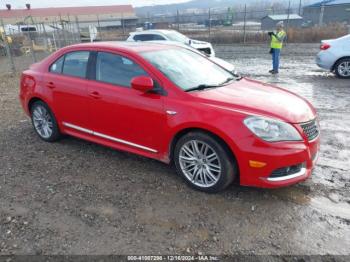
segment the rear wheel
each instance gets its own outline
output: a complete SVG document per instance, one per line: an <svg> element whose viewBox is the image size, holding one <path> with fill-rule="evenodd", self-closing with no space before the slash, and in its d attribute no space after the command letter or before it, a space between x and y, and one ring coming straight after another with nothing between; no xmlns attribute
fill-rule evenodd
<svg viewBox="0 0 350 262"><path fill-rule="evenodd" d="M199 132L191 132L180 138L175 147L174 158L177 171L185 180L192 187L201 191L212 193L221 191L229 185L233 181L237 174L235 161L224 146L213 137L205 133Z"/></svg>
<svg viewBox="0 0 350 262"><path fill-rule="evenodd" d="M32 122L34 129L41 139L42 139L47 142L52 142L58 140L61 136L56 120L52 112L48 106L44 102L40 101L35 101L32 105L30 109Z"/></svg>
<svg viewBox="0 0 350 262"><path fill-rule="evenodd" d="M335 72L338 77L343 78L350 78L350 58L346 58L339 60L336 64L334 68L335 68Z"/></svg>

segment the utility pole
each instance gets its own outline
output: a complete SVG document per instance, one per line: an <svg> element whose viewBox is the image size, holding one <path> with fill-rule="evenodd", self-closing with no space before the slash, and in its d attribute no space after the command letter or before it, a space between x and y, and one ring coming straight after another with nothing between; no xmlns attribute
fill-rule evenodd
<svg viewBox="0 0 350 262"><path fill-rule="evenodd" d="M324 11L325 7L323 3L321 5L321 10L319 20L319 27L322 27L323 23Z"/></svg>
<svg viewBox="0 0 350 262"><path fill-rule="evenodd" d="M179 15L179 10L177 10L177 19L176 17L177 23L177 29L179 32L180 28Z"/></svg>
<svg viewBox="0 0 350 262"><path fill-rule="evenodd" d="M209 32L208 30L209 34L209 42L211 39L211 9L209 8L208 16L209 20L208 22L208 26Z"/></svg>
<svg viewBox="0 0 350 262"><path fill-rule="evenodd" d="M286 33L287 37L285 43L287 46L288 36L288 32L290 19L290 15L291 1L289 0L288 11L287 22L286 29Z"/></svg>
<svg viewBox="0 0 350 262"><path fill-rule="evenodd" d="M245 7L244 11L245 9L244 14L244 33L243 42L246 43L246 20L247 10L247 6L245 3Z"/></svg>
<svg viewBox="0 0 350 262"><path fill-rule="evenodd" d="M290 15L291 1L289 0L288 8L287 23L286 27L286 31L288 31L289 24L290 20Z"/></svg>

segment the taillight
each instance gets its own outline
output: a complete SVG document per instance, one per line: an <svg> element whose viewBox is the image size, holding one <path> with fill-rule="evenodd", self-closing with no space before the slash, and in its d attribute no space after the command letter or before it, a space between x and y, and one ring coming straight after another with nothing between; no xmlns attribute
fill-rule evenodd
<svg viewBox="0 0 350 262"><path fill-rule="evenodd" d="M24 88L34 88L36 83L34 78L33 77L28 75L22 74L21 79L21 87Z"/></svg>
<svg viewBox="0 0 350 262"><path fill-rule="evenodd" d="M326 50L330 48L331 46L330 45L326 43L322 43L320 47L320 50Z"/></svg>

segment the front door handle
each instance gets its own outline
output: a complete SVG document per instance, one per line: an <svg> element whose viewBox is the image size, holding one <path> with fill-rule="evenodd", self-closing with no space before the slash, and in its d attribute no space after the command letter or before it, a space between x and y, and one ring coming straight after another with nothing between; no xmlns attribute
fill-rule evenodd
<svg viewBox="0 0 350 262"><path fill-rule="evenodd" d="M90 97L97 99L100 99L101 98L100 94L96 91L94 91L90 93Z"/></svg>
<svg viewBox="0 0 350 262"><path fill-rule="evenodd" d="M48 88L53 89L55 88L55 84L52 82L48 82L46 85Z"/></svg>

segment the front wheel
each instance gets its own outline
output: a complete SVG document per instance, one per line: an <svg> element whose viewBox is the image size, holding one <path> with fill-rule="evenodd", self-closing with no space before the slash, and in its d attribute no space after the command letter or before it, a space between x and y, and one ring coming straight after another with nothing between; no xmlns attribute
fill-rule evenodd
<svg viewBox="0 0 350 262"><path fill-rule="evenodd" d="M175 147L174 156L174 160L177 171L185 180L189 185L198 190L211 193L219 192L228 186L233 181L237 174L237 170L235 161L228 151L228 149L213 137L205 133L199 132L191 132L180 138Z"/></svg>
<svg viewBox="0 0 350 262"><path fill-rule="evenodd" d="M344 58L337 62L334 68L335 68L335 72L338 77L341 78L346 78L346 79L350 78L350 58Z"/></svg>

